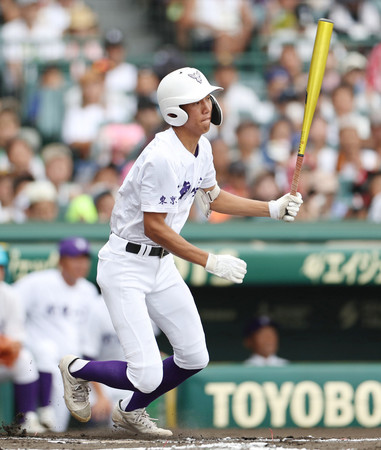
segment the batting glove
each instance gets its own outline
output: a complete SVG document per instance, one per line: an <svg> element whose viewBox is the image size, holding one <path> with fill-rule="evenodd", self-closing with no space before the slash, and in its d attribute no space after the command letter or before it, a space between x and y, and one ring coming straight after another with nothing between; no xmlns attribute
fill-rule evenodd
<svg viewBox="0 0 381 450"><path fill-rule="evenodd" d="M213 274L238 284L242 283L244 277L247 272L246 268L247 266L246 262L240 259L230 255L219 255L209 254L207 262L205 267L206 271Z"/></svg>
<svg viewBox="0 0 381 450"><path fill-rule="evenodd" d="M273 200L269 202L270 217L277 220L283 220L287 222L293 222L299 211L300 207L303 202L302 197L300 193L297 193L295 197L289 193L276 200Z"/></svg>

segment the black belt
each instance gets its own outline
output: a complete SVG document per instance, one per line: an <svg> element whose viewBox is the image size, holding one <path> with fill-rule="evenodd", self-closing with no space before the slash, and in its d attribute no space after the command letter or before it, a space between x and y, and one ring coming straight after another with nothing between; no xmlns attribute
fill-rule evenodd
<svg viewBox="0 0 381 450"><path fill-rule="evenodd" d="M169 252L163 248L161 247L151 247L151 249L148 255L149 256L159 256L157 257L162 258L165 256L169 254ZM137 254L140 252L142 246L140 244L136 244L131 242L128 242L126 246L126 251L130 253ZM144 256L144 255L145 254L141 255Z"/></svg>

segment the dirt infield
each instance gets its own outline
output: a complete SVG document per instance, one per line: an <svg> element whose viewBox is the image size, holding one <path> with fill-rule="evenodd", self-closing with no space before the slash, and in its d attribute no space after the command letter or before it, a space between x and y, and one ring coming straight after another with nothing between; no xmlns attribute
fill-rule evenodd
<svg viewBox="0 0 381 450"><path fill-rule="evenodd" d="M0 435L0 450L23 449L48 450L70 450L74 449L83 450L130 449L174 449L178 450L195 449L204 449L253 450L257 448L292 449L360 449L381 449L381 429L348 428L340 429L323 429L319 428L309 429L257 429L253 430L231 429L220 430L216 429L174 429L174 436L167 440L137 440L127 437L124 431L109 429L93 429L89 430L79 430L62 433L55 433L36 436L12 436Z"/></svg>

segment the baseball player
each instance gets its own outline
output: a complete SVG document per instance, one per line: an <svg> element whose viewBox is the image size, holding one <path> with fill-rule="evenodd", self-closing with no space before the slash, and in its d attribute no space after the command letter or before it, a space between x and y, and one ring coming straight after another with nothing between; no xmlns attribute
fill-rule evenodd
<svg viewBox="0 0 381 450"><path fill-rule="evenodd" d="M20 415L22 423L21 426L29 433L42 433L48 430L40 424L36 410L37 406L38 384L38 372L32 354L24 347L25 331L24 325L25 319L24 313L21 302L14 289L4 281L6 268L8 264L8 256L5 250L0 246L0 382L12 380L14 389L14 400L16 416Z"/></svg>
<svg viewBox="0 0 381 450"><path fill-rule="evenodd" d="M99 253L97 280L124 352L125 361L87 361L68 354L59 362L65 393L65 403L73 416L84 423L90 419L88 381L95 381L127 391L124 398L118 402L111 415L115 425L123 428L133 435L164 438L173 435L170 430L159 428L146 412L145 407L155 399L178 385L207 366L209 357L201 321L191 293L175 266L173 255L202 266L210 273L236 283L241 283L246 273L246 263L241 259L228 255L216 255L205 251L186 241L180 234L194 200L198 198L206 216L212 210L233 215L269 217L292 221L297 214L302 201L300 194L293 196L289 194L268 203L240 197L225 192L217 186L210 143L204 135L212 123L219 126L222 122L222 111L212 92L221 88L211 85L203 74L196 69L187 67L172 72L163 78L158 88L157 94L160 110L165 120L171 127L165 131L157 134L139 156L119 190L110 223L111 233L108 241ZM151 324L150 317L167 337L175 353L162 361Z"/></svg>
<svg viewBox="0 0 381 450"><path fill-rule="evenodd" d="M83 333L86 328L87 312L98 299L99 294L94 284L86 279L90 268L90 246L88 241L80 237L70 237L59 241L59 268L36 271L26 275L15 283L14 286L23 302L27 317L26 321L27 343L28 347L34 356L39 373L39 412L40 421L53 431L65 431L70 416L62 399L63 395L58 364L60 360L65 354L73 352L82 355Z"/></svg>

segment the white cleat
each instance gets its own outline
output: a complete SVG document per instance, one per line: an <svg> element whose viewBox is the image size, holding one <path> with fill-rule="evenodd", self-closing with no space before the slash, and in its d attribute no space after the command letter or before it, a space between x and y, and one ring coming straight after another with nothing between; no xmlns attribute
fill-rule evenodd
<svg viewBox="0 0 381 450"><path fill-rule="evenodd" d="M45 407L40 407L37 409L37 413L39 418L40 423L50 431L54 431L57 423L54 410L52 406L43 406Z"/></svg>
<svg viewBox="0 0 381 450"><path fill-rule="evenodd" d="M91 417L91 410L89 398L89 382L72 376L69 371L69 365L75 360L79 358L73 355L72 355L67 355L62 358L59 364L59 368L62 376L64 388L64 397L65 403L72 416L81 422L88 422Z"/></svg>
<svg viewBox="0 0 381 450"><path fill-rule="evenodd" d="M31 434L45 433L47 430L39 421L37 413L33 411L30 411L26 413L25 414L23 423L20 424L21 429L26 431L26 433Z"/></svg>
<svg viewBox="0 0 381 450"><path fill-rule="evenodd" d="M144 407L129 412L123 411L120 407L120 401L115 407L112 414L112 419L115 425L115 426L123 428L135 436L154 438L165 438L170 437L174 434L169 430L158 428L154 420L158 420L150 418Z"/></svg>

